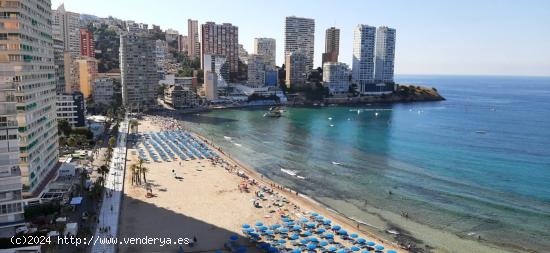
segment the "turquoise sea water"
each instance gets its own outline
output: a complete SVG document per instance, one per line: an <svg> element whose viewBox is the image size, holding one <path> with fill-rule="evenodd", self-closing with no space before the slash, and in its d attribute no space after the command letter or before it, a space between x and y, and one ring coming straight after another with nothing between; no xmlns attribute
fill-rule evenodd
<svg viewBox="0 0 550 253"><path fill-rule="evenodd" d="M216 111L205 114L189 116L185 119L196 129L238 159L252 166L274 180L317 198L344 199L360 208L365 199L371 205L396 213L406 211L414 221L466 237L476 235L495 243L534 250L540 252L550 252L550 78L511 77L400 76L398 82L436 87L447 101L354 107L286 108L285 116L280 118L263 118L264 109L243 109ZM281 172L281 168L295 170L306 179L302 180Z"/></svg>

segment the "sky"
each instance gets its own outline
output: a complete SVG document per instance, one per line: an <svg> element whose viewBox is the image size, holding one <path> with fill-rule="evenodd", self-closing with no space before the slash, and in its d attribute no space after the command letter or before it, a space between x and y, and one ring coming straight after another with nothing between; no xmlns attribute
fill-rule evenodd
<svg viewBox="0 0 550 253"><path fill-rule="evenodd" d="M324 44L325 29L333 26L341 29L339 61L351 64L352 54L353 29L359 24L375 26L388 26L397 29L395 69L396 74L484 75L550 76L550 0L498 0L490 1L468 0L417 0L391 0L383 1L361 0L284 0L271 1L249 0L126 0L52 0L52 9L65 2L65 10L104 17L111 16L125 20L132 20L143 23L160 25L162 29L172 28L187 35L187 18L195 19L202 23L213 21L217 23L231 23L239 27L239 41L250 54L255 37L274 37L277 42L277 65L283 64L284 34L284 21L286 16L306 17L315 19L315 47L314 64L320 67Z"/></svg>

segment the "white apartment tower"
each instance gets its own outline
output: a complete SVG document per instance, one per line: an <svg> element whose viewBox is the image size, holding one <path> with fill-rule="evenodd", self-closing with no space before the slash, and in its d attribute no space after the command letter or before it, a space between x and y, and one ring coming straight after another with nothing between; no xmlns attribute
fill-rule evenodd
<svg viewBox="0 0 550 253"><path fill-rule="evenodd" d="M352 80L359 88L361 93L365 93L369 91L371 86L374 84L374 69L375 43L376 27L365 25L358 25L354 31L353 49L352 70Z"/></svg>
<svg viewBox="0 0 550 253"><path fill-rule="evenodd" d="M376 37L375 62L375 70L374 81L377 83L393 83L394 73L395 46L396 40L396 30L392 28L382 26L377 28Z"/></svg>
<svg viewBox="0 0 550 253"><path fill-rule="evenodd" d="M70 52L71 56L75 58L80 56L80 14L71 12L65 11L64 4L61 4L56 10L52 10L52 21L53 37L64 42L65 51Z"/></svg>
<svg viewBox="0 0 550 253"><path fill-rule="evenodd" d="M260 55L264 56L267 65L273 68L276 66L276 40L272 38L254 38L253 53L253 54Z"/></svg>
<svg viewBox="0 0 550 253"><path fill-rule="evenodd" d="M284 48L285 56L286 58L291 52L301 51L304 56L306 57L305 62L305 72L306 76L310 73L313 68L314 48L314 41L315 23L314 19L304 18L292 16L286 17L285 28L285 44Z"/></svg>
<svg viewBox="0 0 550 253"><path fill-rule="evenodd" d="M120 63L122 90L122 96L123 104L131 111L143 111L155 105L156 94L159 78L157 71L155 52L155 40L148 35L143 33L125 33L120 35Z"/></svg>
<svg viewBox="0 0 550 253"><path fill-rule="evenodd" d="M31 194L36 192L52 172L58 160L58 143L56 113L56 85L54 59L54 50L52 34L52 23L51 4L49 0L41 1L15 1L3 1L2 11L7 15L0 16L1 23L0 32L4 36L0 42L0 47L10 50L0 50L0 105L6 105L0 107L0 136L8 137L0 139L0 178L1 190L7 190L6 198L0 198L0 203L9 205L5 210L3 205L0 211L0 222L8 221L14 217L6 218L7 213L21 214L22 210L19 202L22 182L25 193ZM18 154L20 159L18 167L16 162ZM14 150L18 138L19 146ZM22 181L14 180L20 176Z"/></svg>

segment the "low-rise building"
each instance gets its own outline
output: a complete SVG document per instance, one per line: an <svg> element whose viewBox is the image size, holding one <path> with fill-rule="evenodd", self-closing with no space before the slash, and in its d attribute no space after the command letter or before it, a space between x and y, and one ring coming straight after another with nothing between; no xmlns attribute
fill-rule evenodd
<svg viewBox="0 0 550 253"><path fill-rule="evenodd" d="M175 84L177 85L170 85L165 87L164 92L164 102L169 105L176 109L192 108L196 107L200 105L201 100L198 96L193 90L191 86L183 85Z"/></svg>
<svg viewBox="0 0 550 253"><path fill-rule="evenodd" d="M56 106L57 118L59 120L65 120L73 127L85 127L85 118L86 110L84 97L82 93L78 92L75 92L70 94L57 94Z"/></svg>
<svg viewBox="0 0 550 253"><path fill-rule="evenodd" d="M99 77L101 78L96 78L93 83L92 86L93 96L92 94L93 99L96 104L101 104L108 105L112 103L113 101L114 92L113 83L113 79L106 77Z"/></svg>
<svg viewBox="0 0 550 253"><path fill-rule="evenodd" d="M323 66L323 75L324 83L325 87L328 87L331 94L344 93L349 92L351 70L349 68L347 64L338 62L325 62Z"/></svg>

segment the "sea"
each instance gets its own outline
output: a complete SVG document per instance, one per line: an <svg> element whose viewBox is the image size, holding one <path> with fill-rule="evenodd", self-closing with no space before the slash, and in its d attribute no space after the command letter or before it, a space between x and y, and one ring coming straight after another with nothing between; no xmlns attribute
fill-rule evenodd
<svg viewBox="0 0 550 253"><path fill-rule="evenodd" d="M264 117L267 108L227 109L185 116L185 123L212 141L233 157L257 170L276 182L292 188L332 209L367 225L371 231L392 240L393 235L387 230L408 236L409 243L418 247L418 251L453 252L550 252L550 77L462 76L424 76L409 75L395 77L398 83L435 87L446 101L355 106L313 107L286 107L281 118Z"/></svg>

